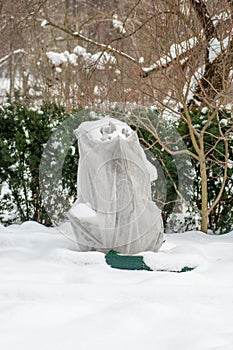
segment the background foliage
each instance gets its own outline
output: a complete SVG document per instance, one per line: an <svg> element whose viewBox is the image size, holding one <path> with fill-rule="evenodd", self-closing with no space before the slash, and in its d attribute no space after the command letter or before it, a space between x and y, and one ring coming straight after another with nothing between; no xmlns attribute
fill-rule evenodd
<svg viewBox="0 0 233 350"><path fill-rule="evenodd" d="M2 189L2 193L0 205L0 220L4 223L20 222L28 220L34 220L47 225L51 225L51 220L46 213L41 196L39 182L39 168L44 147L52 133L67 117L62 107L52 104L43 104L39 110L29 109L21 105L8 104L0 106L0 121L1 125L0 134L0 156L1 160L0 167L0 184ZM75 173L77 169L78 152L74 153L71 160L71 150L69 150L63 168L64 177L63 186L64 190L68 188L73 194L75 191ZM56 144L50 152L55 152L56 148Z"/></svg>

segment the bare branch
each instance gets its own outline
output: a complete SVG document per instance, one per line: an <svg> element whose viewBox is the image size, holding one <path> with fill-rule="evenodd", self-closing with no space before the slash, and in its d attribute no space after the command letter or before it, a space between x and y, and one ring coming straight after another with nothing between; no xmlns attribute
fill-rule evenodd
<svg viewBox="0 0 233 350"><path fill-rule="evenodd" d="M161 147L165 149L168 153L175 156L177 155L184 154L188 155L193 158L197 160L199 160L199 158L197 155L190 151L186 149L185 149L174 151L169 148L165 142L163 142L159 136L155 127L149 118L146 119L146 121L150 124L148 125L147 123L143 122L142 118L141 118L138 116L136 116L137 120L139 121L140 125L141 126L151 133L155 138Z"/></svg>
<svg viewBox="0 0 233 350"><path fill-rule="evenodd" d="M126 59L135 64L139 67L139 65L137 61L132 57L124 52L121 51L111 46L111 45L100 43L83 35L79 32L72 32L71 30L59 25L54 23L49 19L47 17L47 24L68 34L75 38L79 39L91 45L99 48L103 51L111 52L120 56Z"/></svg>
<svg viewBox="0 0 233 350"><path fill-rule="evenodd" d="M100 43L83 35L78 31L74 33L72 30L65 27L57 24L53 22L46 15L47 24L55 28L60 30L73 37L81 40L91 45L99 48L103 51L111 52L127 60L136 65L138 69L141 73L140 74L143 78L147 77L151 74L167 68L174 62L183 58L186 57L188 52L193 49L197 46L198 42L197 38L191 38L183 42L174 45L173 51L175 51L175 54L171 52L167 54L167 56L162 57L152 65L148 67L142 67L137 60L128 54L121 50L115 48L109 44ZM135 32L142 28L138 28L133 32L128 35L132 36ZM154 15L148 19L148 21L152 19ZM141 27L143 27L146 23L145 21ZM118 39L112 40L114 41Z"/></svg>
<svg viewBox="0 0 233 350"><path fill-rule="evenodd" d="M26 52L26 51L22 49L17 49L5 56L0 59L0 66L5 62L13 55L23 53L21 54L25 54Z"/></svg>

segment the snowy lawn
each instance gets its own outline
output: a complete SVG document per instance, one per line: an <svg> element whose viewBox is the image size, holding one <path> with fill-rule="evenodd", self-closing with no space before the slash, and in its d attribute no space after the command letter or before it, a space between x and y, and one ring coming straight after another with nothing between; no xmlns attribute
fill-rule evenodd
<svg viewBox="0 0 233 350"><path fill-rule="evenodd" d="M207 236L198 232L192 232L181 234L165 235L166 240L159 253L144 253L144 260L154 268L163 269L176 269L184 265L196 267L193 271L182 273L150 271L129 271L112 269L105 264L104 254L95 252L85 253L77 253L75 244L63 236L55 229L48 229L36 223L28 222L20 226L13 225L6 228L0 227L0 350L80 350L101 349L166 350L202 350L209 349L233 350L233 232L222 236Z"/></svg>

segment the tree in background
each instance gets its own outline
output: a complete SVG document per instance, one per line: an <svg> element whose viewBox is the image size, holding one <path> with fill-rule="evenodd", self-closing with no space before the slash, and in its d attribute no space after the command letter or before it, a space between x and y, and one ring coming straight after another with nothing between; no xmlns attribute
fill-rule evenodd
<svg viewBox="0 0 233 350"><path fill-rule="evenodd" d="M10 102L14 102L19 97L23 98L27 97L32 77L33 63L32 58L36 48L35 44L40 38L38 30L41 25L37 23L36 19L40 7L37 2L32 0L20 1L15 0L11 1L2 0L0 3L0 28L1 46L0 69L0 80L1 84L0 95L1 101L5 102L4 93L7 92L7 97Z"/></svg>
<svg viewBox="0 0 233 350"><path fill-rule="evenodd" d="M214 233L223 233L228 232L232 229L233 215L233 199L232 195L233 187L233 149L232 126L232 117L230 112L225 110L219 110L210 123L207 122L214 112L213 110L205 108L193 109L189 112L191 119L196 131L200 132L205 124L208 123L202 142L206 157L202 160L205 161L207 179L206 180L207 199L209 226ZM192 197L192 201L199 212L201 212L203 200L202 201L203 191L203 176L201 173L202 166L194 157L192 161L194 169L194 189ZM178 131L182 135L187 147L191 152L195 152L194 147L190 139L187 124L181 120L178 127Z"/></svg>
<svg viewBox="0 0 233 350"><path fill-rule="evenodd" d="M121 10L120 20L114 16L118 22L113 22L118 28L120 33L117 38L111 37L106 44L90 36L89 32L85 36L85 23L78 29L72 27L72 23L65 26L58 21L51 20L49 10L45 9L43 13L46 24L87 45L102 51L102 57L106 54L113 55L117 60L126 61L121 65L121 76L127 76L127 84L135 91L141 94L140 99L143 104L150 101L158 105L162 111L168 109L179 116L186 127L191 144L189 149L174 150L160 138L157 129L154 125L142 122L140 117L141 125L151 133L165 150L172 155L179 154L187 154L198 163L200 171L201 203L194 208L201 213L201 230L207 232L210 217L223 195L228 176L228 169L230 165L229 144L232 136L232 119L226 112L227 120L227 126L222 129L221 114L227 107L231 93L233 53L232 48L232 27L233 5L232 0L224 1L219 5L209 1L195 0L187 1L162 1L146 3L142 1L132 4L130 10L126 7ZM219 176L221 184L215 192L215 196L209 196L209 180L213 175L212 169L217 163L221 169ZM208 109L204 122L197 127L193 122L193 113L200 114L204 107ZM215 141L210 145L208 140L212 124L216 125L217 133L211 134ZM130 30L130 24L134 24L134 30ZM106 20L104 15L98 22ZM151 62L147 67L144 61ZM216 151L211 152L210 147ZM157 82L159 78L162 83ZM221 143L221 153L219 150Z"/></svg>

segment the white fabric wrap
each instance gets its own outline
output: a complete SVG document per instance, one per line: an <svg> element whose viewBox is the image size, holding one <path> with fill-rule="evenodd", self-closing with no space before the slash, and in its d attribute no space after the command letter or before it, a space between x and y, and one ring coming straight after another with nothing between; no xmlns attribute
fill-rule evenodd
<svg viewBox="0 0 233 350"><path fill-rule="evenodd" d="M123 138L118 135L114 138L103 141L95 137L91 137L90 126L98 127L98 123L103 126L103 120L97 121L84 122L75 131L78 141L79 149L78 184L78 198L70 210L68 216L81 251L95 250L105 252L113 249L121 253L132 254L144 251L157 251L163 243L163 225L160 210L151 199L151 191L149 165L153 167L148 161L138 139L137 134L130 129L131 133ZM121 123L129 128L128 125L111 118L104 118L105 122Z"/></svg>

